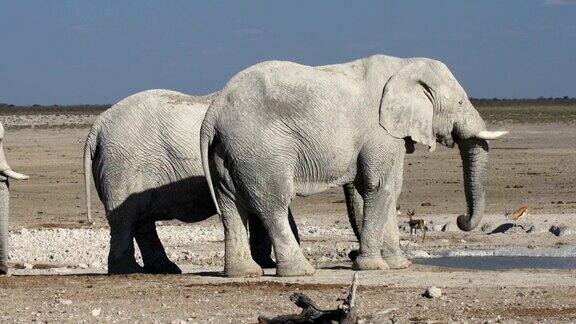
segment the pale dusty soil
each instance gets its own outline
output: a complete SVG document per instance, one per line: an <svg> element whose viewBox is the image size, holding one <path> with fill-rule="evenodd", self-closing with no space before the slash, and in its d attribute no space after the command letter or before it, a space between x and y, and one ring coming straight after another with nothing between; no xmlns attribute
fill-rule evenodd
<svg viewBox="0 0 576 324"><path fill-rule="evenodd" d="M336 188L327 193L295 200L294 210L303 238L304 251L320 270L312 277L287 279L268 276L253 280L233 280L220 277L223 250L221 225L216 218L190 226L168 221L159 230L170 257L191 274L180 276L161 276L139 275L129 276L75 275L71 273L104 273L107 248L107 231L100 204L94 191L97 227L84 229L85 216L82 167L83 140L89 129L84 125L88 117L68 117L47 123L41 118L13 119L13 127L7 126L5 145L6 153L13 168L32 177L28 182L11 182L12 263L21 267L28 262L34 269L13 269L14 276L0 278L0 321L132 321L254 322L260 313L283 314L297 311L287 298L296 290L304 291L325 307L335 307L343 296L353 274L345 254L357 245L347 223L341 190ZM472 321L493 320L539 322L545 320L567 322L576 320L576 270L544 270L473 271L414 265L408 270L365 273L361 274L358 304L362 316L374 316L375 323L395 318L402 322L429 320L467 320ZM487 185L487 221L495 227L505 221L503 211L528 204L533 210L531 218L538 230L536 234L502 234L488 235L479 231L464 233L456 231L431 233L426 242L409 243L407 233L403 233L402 247L412 256L453 250L498 249L506 250L575 247L576 235L557 237L547 232L550 225L563 223L576 228L576 127L570 123L524 124L504 122L491 128L504 128L513 131L506 139L492 142L491 169ZM404 187L400 202L403 209L415 208L418 215L438 225L444 224L465 210L458 150L439 147L437 152L429 153L420 146L418 152L406 157ZM429 300L419 296L429 284L441 287L446 295L440 299ZM58 124L58 128L23 128L30 119L39 125ZM93 309L101 309L98 316L91 315ZM390 308L396 309L384 314L376 315ZM421 206L428 201L432 206Z"/></svg>

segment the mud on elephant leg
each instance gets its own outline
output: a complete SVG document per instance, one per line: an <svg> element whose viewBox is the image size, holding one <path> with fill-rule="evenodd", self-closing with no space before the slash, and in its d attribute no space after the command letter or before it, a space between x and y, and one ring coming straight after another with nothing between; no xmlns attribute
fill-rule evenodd
<svg viewBox="0 0 576 324"><path fill-rule="evenodd" d="M225 242L225 259L224 274L228 277L257 277L263 275L263 270L253 259L250 250L250 246L247 233L247 222L250 215L242 206L238 205L229 197L223 193L220 195L219 203L222 215L221 218L224 226Z"/></svg>
<svg viewBox="0 0 576 324"><path fill-rule="evenodd" d="M142 256L145 271L154 274L181 274L182 272L176 264L170 261L158 236L154 220L151 218L139 221L135 229L135 237Z"/></svg>
<svg viewBox="0 0 576 324"><path fill-rule="evenodd" d="M113 211L107 216L110 228L110 249L108 259L108 274L122 274L139 273L144 272L143 268L135 261L134 236L135 225L133 221L128 221L137 218L134 216L127 216L117 211Z"/></svg>

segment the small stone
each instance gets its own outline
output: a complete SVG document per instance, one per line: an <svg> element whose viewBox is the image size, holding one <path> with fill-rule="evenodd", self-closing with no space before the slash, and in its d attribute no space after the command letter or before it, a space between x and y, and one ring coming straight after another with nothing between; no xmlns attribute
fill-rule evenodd
<svg viewBox="0 0 576 324"><path fill-rule="evenodd" d="M96 308L91 311L92 316L96 317L100 316L101 310L100 308Z"/></svg>
<svg viewBox="0 0 576 324"><path fill-rule="evenodd" d="M72 304L72 300L66 299L59 299L58 298L57 303L64 305L70 305Z"/></svg>
<svg viewBox="0 0 576 324"><path fill-rule="evenodd" d="M33 269L33 265L29 263L24 263L23 266L24 269Z"/></svg>
<svg viewBox="0 0 576 324"><path fill-rule="evenodd" d="M549 232L550 232L559 237L568 235L572 234L572 232L571 228L565 225L562 225L558 226L554 225L550 227Z"/></svg>
<svg viewBox="0 0 576 324"><path fill-rule="evenodd" d="M540 226L538 226L535 224L531 223L524 226L523 227L526 231L526 233L535 233L540 232L542 231Z"/></svg>
<svg viewBox="0 0 576 324"><path fill-rule="evenodd" d="M427 207L431 206L433 205L429 202L424 202L420 204L422 205L420 206Z"/></svg>
<svg viewBox="0 0 576 324"><path fill-rule="evenodd" d="M80 263L79 265L78 263L78 268L83 269L87 269L89 266L85 263Z"/></svg>
<svg viewBox="0 0 576 324"><path fill-rule="evenodd" d="M423 296L427 298L438 298L442 296L442 292L440 288L433 286L427 287L424 293Z"/></svg>
<svg viewBox="0 0 576 324"><path fill-rule="evenodd" d="M449 222L445 224L444 224L441 231L444 232L448 232L455 231L457 230L456 226L453 222Z"/></svg>

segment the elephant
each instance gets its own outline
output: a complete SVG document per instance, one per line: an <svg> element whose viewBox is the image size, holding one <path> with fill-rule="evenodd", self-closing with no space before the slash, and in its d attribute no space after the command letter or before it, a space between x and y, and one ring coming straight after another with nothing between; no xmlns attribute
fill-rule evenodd
<svg viewBox="0 0 576 324"><path fill-rule="evenodd" d="M276 276L312 275L315 271L290 232L287 212L293 197L316 194L336 186L344 185L350 212L363 214L360 221L353 225L360 236L360 251L353 263L354 270L377 270L408 267L410 263L400 249L396 210L396 202L401 191L404 155L414 150L414 143L424 144L433 152L437 142L448 147L458 145L463 164L464 186L468 213L457 218L460 230L469 231L477 226L484 213L484 182L488 160L488 140L503 136L507 131L488 131L484 121L469 100L465 91L444 63L429 58L401 58L383 55L376 55L346 63L313 67L285 61L268 61L254 65L236 74L212 101L201 126L200 145L202 161L211 196L222 219L225 231L225 275L230 276L261 276L263 271L250 257L250 251L245 232L245 219L254 214L261 219L272 241L277 263Z"/></svg>
<svg viewBox="0 0 576 324"><path fill-rule="evenodd" d="M4 129L2 124L0 122L0 275L4 275L8 274L9 226L9 179L21 180L25 180L29 179L29 176L13 171L7 162L4 152L3 146L4 134Z"/></svg>
<svg viewBox="0 0 576 324"><path fill-rule="evenodd" d="M121 274L140 272L159 274L178 274L182 271L167 256L156 230L155 221L175 219L190 223L202 221L217 213L210 197L200 158L199 145L200 124L214 94L203 96L191 96L173 91L156 89L141 92L125 98L101 114L94 122L86 139L84 151L84 174L88 222L92 222L90 188L90 177L91 169L99 197L104 206L110 229L110 249L108 259L108 273ZM250 237L253 242L252 249L256 262L263 267L271 267L275 265L271 258L271 244L259 220L250 221ZM136 261L133 238L139 246L144 265L143 269ZM291 216L291 225L297 237L296 226Z"/></svg>

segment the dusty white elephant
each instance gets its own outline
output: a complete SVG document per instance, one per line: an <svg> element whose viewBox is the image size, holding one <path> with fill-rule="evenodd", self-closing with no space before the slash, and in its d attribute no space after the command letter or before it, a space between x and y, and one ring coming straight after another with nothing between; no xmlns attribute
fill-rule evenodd
<svg viewBox="0 0 576 324"><path fill-rule="evenodd" d="M277 263L277 276L294 276L312 274L314 270L291 233L287 214L292 200L296 195L305 196L325 191L329 188L346 184L353 192L346 195L357 212L363 209L363 221L360 230L360 252L353 265L356 270L369 270L407 267L410 263L400 250L396 214L396 202L401 190L406 142L410 150L413 142L425 144L433 151L437 142L450 147L458 143L463 164L465 193L469 213L458 217L458 228L467 231L477 226L484 212L484 181L488 159L488 141L506 133L487 131L484 122L449 69L441 62L423 58L406 59L379 55L347 63L315 67L306 66L290 62L272 61L257 64L237 74L213 100L202 124L201 135L202 161L210 189L225 227L225 273L229 276L260 276L263 270L252 260L245 229L245 219L254 213L261 218L272 240Z"/></svg>
<svg viewBox="0 0 576 324"><path fill-rule="evenodd" d="M0 275L4 275L8 273L8 269L9 227L9 179L24 180L30 179L27 175L21 174L12 170L8 163L4 154L3 144L4 136L4 129L2 124L0 122Z"/></svg>
<svg viewBox="0 0 576 324"><path fill-rule="evenodd" d="M167 90L149 90L127 97L100 115L94 123L86 140L84 155L85 186L89 221L91 220L90 183L90 167L100 199L104 205L111 235L108 262L108 270L110 274L141 272L158 273L181 273L180 269L168 258L156 230L155 221L177 219L186 222L196 222L204 220L215 214L215 210L202 169L199 147L199 136L201 123L213 95L198 97ZM265 267L273 266L270 241L258 219L250 220L250 228L253 254L257 263ZM144 270L137 264L134 254L134 237L142 254ZM293 230L297 230L292 220Z"/></svg>

